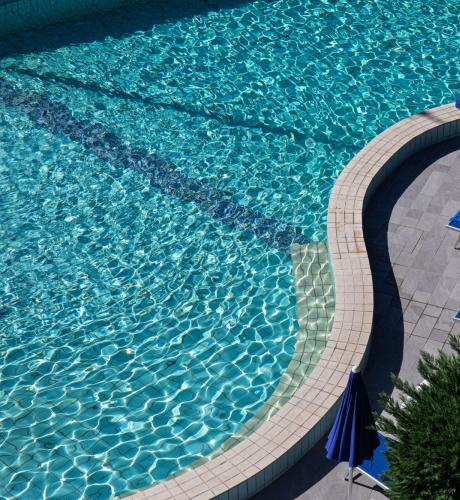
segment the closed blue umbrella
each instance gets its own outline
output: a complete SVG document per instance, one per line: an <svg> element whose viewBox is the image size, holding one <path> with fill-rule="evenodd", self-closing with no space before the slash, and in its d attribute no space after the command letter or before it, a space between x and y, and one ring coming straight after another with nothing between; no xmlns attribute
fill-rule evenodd
<svg viewBox="0 0 460 500"><path fill-rule="evenodd" d="M350 499L352 486L353 468L362 464L364 460L370 460L373 456L374 451L380 443L377 431L368 428L375 425L368 397L360 371L355 366L351 373L344 393L342 398L337 416L328 437L326 448L327 452L326 457L340 462L349 461L349 488L348 495Z"/></svg>

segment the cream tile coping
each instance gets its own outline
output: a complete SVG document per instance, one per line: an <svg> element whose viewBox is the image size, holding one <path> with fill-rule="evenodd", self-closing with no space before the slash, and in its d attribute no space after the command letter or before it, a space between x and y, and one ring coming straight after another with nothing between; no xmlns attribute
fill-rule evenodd
<svg viewBox="0 0 460 500"><path fill-rule="evenodd" d="M460 135L460 111L450 104L428 110L410 117L392 126L376 137L353 158L340 175L333 188L328 206L328 235L329 257L335 279L335 314L329 339L314 369L281 408L242 441L220 455L182 474L124 498L132 500L144 499L167 500L211 499L224 500L244 500L264 488L297 462L329 429L335 416L340 398L353 365L365 366L369 349L373 312L373 290L372 277L364 240L362 225L363 210L375 189L395 168L411 155L431 145Z"/></svg>

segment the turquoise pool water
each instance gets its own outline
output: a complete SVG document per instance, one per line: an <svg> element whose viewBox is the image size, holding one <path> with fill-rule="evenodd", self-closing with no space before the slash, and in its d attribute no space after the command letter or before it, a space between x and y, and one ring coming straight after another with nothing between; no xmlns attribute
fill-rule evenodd
<svg viewBox="0 0 460 500"><path fill-rule="evenodd" d="M198 1L160 0L90 21L55 27L0 43L0 299L0 497L5 498L108 498L154 484L212 452L257 412L276 387L294 352L297 332L295 293L289 248L292 242L325 241L327 200L334 181L349 159L373 136L396 121L419 110L451 101L459 91L459 3L453 0L377 1ZM325 340L321 337L314 347L313 360L318 357Z"/></svg>

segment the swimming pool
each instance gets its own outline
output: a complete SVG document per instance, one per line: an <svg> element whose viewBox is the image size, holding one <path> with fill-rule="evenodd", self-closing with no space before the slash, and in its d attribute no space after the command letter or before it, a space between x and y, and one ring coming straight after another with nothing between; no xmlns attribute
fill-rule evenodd
<svg viewBox="0 0 460 500"><path fill-rule="evenodd" d="M317 2L285 0L276 2L159 2L64 28L59 26L1 45L4 56L0 63L1 213L1 353L3 360L0 384L1 453L0 494L7 498L106 498L152 485L213 452L255 415L274 392L294 353L298 330L291 246L326 242L325 221L329 192L342 167L375 134L415 110L450 101L458 88L458 4L451 2ZM326 341L323 337L315 346L318 353Z"/></svg>

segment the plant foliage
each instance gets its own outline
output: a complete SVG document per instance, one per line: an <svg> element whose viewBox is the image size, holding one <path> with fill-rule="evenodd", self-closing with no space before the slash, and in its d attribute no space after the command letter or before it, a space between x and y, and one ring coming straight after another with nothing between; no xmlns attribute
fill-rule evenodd
<svg viewBox="0 0 460 500"><path fill-rule="evenodd" d="M418 365L418 370L427 383L416 387L393 376L395 387L401 391L401 399L399 403L387 395L382 396L384 415L377 418L377 428L389 435L387 457L389 461L389 469L384 476L391 490L389 494L391 499L404 500L418 499L441 500L449 500L460 499L460 339L450 336L449 342L453 350L453 356L448 356L442 352L436 357L423 352Z"/></svg>

